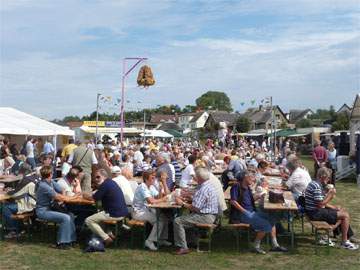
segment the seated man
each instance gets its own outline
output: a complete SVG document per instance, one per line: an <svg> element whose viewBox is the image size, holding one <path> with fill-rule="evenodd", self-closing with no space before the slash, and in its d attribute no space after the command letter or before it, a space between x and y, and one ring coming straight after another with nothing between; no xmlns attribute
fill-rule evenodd
<svg viewBox="0 0 360 270"><path fill-rule="evenodd" d="M93 195L87 194L83 194L84 198L97 201L101 200L102 206L104 210L86 218L85 222L86 224L92 232L100 237L104 240L105 245L111 244L115 238L112 233L106 234L99 224L105 220L120 220L127 216L128 212L123 193L122 191L115 181L107 177L107 172L103 169L99 169L95 174L95 181L98 187L97 191Z"/></svg>
<svg viewBox="0 0 360 270"><path fill-rule="evenodd" d="M301 168L301 164L298 158L294 156L294 158L288 160L286 166L290 173L290 175L286 182L285 181L286 186L290 189L295 199L297 200L299 196L303 193L308 185L312 180L309 174L305 169Z"/></svg>
<svg viewBox="0 0 360 270"><path fill-rule="evenodd" d="M186 254L190 252L187 245L186 238L185 229L194 227L196 223L201 223L212 224L215 222L216 218L219 213L219 206L218 197L214 187L209 181L210 175L209 171L205 168L199 167L195 169L195 180L198 184L197 189L195 193L192 198L192 202L191 204L184 201L184 199L180 197L176 197L176 202L191 211L190 214L177 217L174 221L174 233L175 245L179 247L178 251L175 254L180 255Z"/></svg>
<svg viewBox="0 0 360 270"><path fill-rule="evenodd" d="M19 214L27 212L31 212L36 206L35 195L35 177L31 176L31 167L28 163L23 163L20 167L19 171L19 175L23 176L22 180L17 184L14 190L8 192L7 194L10 195L14 202L8 202L4 203L3 208L2 217L4 221L6 229L8 232L5 236L7 239L16 237L19 230L19 223L10 217L14 214Z"/></svg>
<svg viewBox="0 0 360 270"><path fill-rule="evenodd" d="M255 183L255 175L249 171L245 171L241 176L238 183L232 186L230 193L231 193L231 198L230 223L234 224L239 223L243 223L250 224L251 228L256 232L254 247L254 251L259 254L266 254L266 252L260 247L261 241L267 233L271 234L272 247L270 251L281 252L287 252L286 248L280 246L277 241L275 225L277 221L276 218L268 213L255 209L255 199L259 199L260 197L254 199L252 192L250 187Z"/></svg>
<svg viewBox="0 0 360 270"><path fill-rule="evenodd" d="M112 180L116 182L121 189L123 193L125 200L127 206L129 211L131 208L134 197L134 193L130 183L128 179L123 175L122 176L122 171L118 166L114 166L111 168L112 176ZM125 168L124 171L126 170Z"/></svg>
<svg viewBox="0 0 360 270"><path fill-rule="evenodd" d="M326 195L322 185L325 185L330 181L331 173L328 168L318 168L317 176L317 180L310 182L306 189L305 194L305 211L308 216L310 220L319 221L325 221L330 224L334 225L340 222L342 238L341 248L352 250L357 250L359 247L348 239L350 235L349 236L350 218L349 213L344 209L338 206L334 206L329 204L331 200L335 197L336 189L331 187L328 190Z"/></svg>

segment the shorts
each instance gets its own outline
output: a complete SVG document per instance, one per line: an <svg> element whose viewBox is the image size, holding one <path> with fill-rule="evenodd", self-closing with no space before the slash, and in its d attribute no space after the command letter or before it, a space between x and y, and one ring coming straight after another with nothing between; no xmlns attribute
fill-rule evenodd
<svg viewBox="0 0 360 270"><path fill-rule="evenodd" d="M337 220L337 210L329 208L320 208L320 209L313 211L308 211L307 214L310 219L310 220L317 221L324 221L331 225L336 224Z"/></svg>

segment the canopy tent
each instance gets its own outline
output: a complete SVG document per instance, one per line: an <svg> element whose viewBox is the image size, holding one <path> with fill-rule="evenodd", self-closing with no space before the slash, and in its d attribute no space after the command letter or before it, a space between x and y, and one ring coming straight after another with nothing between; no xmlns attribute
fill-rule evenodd
<svg viewBox="0 0 360 270"><path fill-rule="evenodd" d="M145 136L144 133L141 133L140 136L143 137L148 137L165 138L173 138L174 136L162 130L145 130Z"/></svg>
<svg viewBox="0 0 360 270"><path fill-rule="evenodd" d="M163 130L166 132L172 135L176 138L181 138L185 136L180 132L176 130L172 129L167 129L169 130Z"/></svg>
<svg viewBox="0 0 360 270"><path fill-rule="evenodd" d="M277 132L276 131L276 136L279 137L289 137L289 136L297 134L296 130L294 129L283 129L281 130Z"/></svg>
<svg viewBox="0 0 360 270"><path fill-rule="evenodd" d="M50 122L31 115L9 107L0 107L0 134L15 135L50 136L62 135L69 136L74 136L74 131L70 130L68 127L64 127Z"/></svg>

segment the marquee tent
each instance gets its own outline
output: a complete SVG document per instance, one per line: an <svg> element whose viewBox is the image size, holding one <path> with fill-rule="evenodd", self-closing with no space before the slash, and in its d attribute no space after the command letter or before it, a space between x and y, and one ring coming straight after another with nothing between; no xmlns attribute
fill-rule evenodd
<svg viewBox="0 0 360 270"><path fill-rule="evenodd" d="M50 122L20 111L13 108L7 107L0 107L0 134L7 135L21 135L44 136L53 136L57 135L74 136L74 132L67 127L63 127L59 125Z"/></svg>

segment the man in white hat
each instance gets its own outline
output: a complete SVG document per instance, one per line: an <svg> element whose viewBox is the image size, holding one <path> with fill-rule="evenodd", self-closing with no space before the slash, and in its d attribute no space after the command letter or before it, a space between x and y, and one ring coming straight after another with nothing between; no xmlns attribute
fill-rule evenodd
<svg viewBox="0 0 360 270"><path fill-rule="evenodd" d="M132 190L131 185L128 179L121 174L122 172L119 166L113 166L111 169L112 176L112 180L116 182L121 189L124 195L125 200L126 204L128 207L128 209L130 209L133 201L134 195L133 188Z"/></svg>

